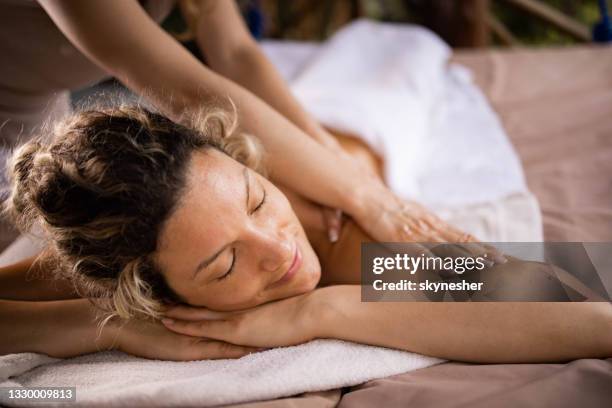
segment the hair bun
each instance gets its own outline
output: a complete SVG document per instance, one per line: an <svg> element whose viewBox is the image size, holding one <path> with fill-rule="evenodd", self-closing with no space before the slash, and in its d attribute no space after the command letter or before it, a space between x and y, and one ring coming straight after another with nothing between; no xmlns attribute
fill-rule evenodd
<svg viewBox="0 0 612 408"><path fill-rule="evenodd" d="M34 169L39 165L46 166L50 157L38 157L42 154L46 156L45 147L37 140L32 140L18 147L7 162L6 171L11 185L11 189L6 199L3 203L3 213L13 220L21 232L28 231L35 218L35 210L31 198L31 191L36 188L36 176L38 172Z"/></svg>

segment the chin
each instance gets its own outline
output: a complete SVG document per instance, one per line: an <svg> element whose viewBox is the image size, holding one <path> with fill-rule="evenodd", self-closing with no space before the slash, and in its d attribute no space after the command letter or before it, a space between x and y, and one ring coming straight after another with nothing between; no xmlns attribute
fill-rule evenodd
<svg viewBox="0 0 612 408"><path fill-rule="evenodd" d="M321 278L321 267L318 259L313 250L311 258L310 256L307 263L304 267L301 272L303 276L303 280L299 283L303 293L314 290L318 285Z"/></svg>
<svg viewBox="0 0 612 408"><path fill-rule="evenodd" d="M321 267L318 256L310 244L303 230L298 243L301 250L303 258L303 263L298 273L299 281L294 283L298 284L295 286L300 289L302 293L314 290L317 286L321 278Z"/></svg>

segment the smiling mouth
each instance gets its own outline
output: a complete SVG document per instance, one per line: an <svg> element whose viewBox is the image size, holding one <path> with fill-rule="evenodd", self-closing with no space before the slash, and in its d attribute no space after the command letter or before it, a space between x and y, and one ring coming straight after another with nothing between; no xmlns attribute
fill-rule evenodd
<svg viewBox="0 0 612 408"><path fill-rule="evenodd" d="M301 265L302 261L302 255L300 250L296 242L294 254L293 259L291 264L287 270L279 280L275 281L271 286L274 287L284 283L290 280L294 276Z"/></svg>

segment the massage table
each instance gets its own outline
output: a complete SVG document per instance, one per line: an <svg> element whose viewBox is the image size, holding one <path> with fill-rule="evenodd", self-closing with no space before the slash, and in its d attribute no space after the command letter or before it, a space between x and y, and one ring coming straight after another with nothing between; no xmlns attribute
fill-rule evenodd
<svg viewBox="0 0 612 408"><path fill-rule="evenodd" d="M538 199L542 210L545 241L612 241L612 47L587 45L564 48L461 50L455 52L453 60L471 69L475 80L496 110L521 159L529 187ZM474 364L450 362L364 383L356 386L302 394L286 398L233 405L242 408L336 407L345 408L370 407L498 407L534 406L575 407L612 407L612 358L606 359L583 359L557 364Z"/></svg>

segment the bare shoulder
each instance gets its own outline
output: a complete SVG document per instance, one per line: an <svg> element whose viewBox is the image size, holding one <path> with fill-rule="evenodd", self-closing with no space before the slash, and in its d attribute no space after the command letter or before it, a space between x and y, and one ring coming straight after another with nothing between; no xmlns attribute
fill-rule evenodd
<svg viewBox="0 0 612 408"><path fill-rule="evenodd" d="M341 233L337 242L332 243L324 236L319 237L316 241L311 241L315 250L318 254L322 269L322 275L320 286L326 286L338 284L358 284L361 282L360 271L360 257L361 243L374 241L351 219L346 219L343 223Z"/></svg>

